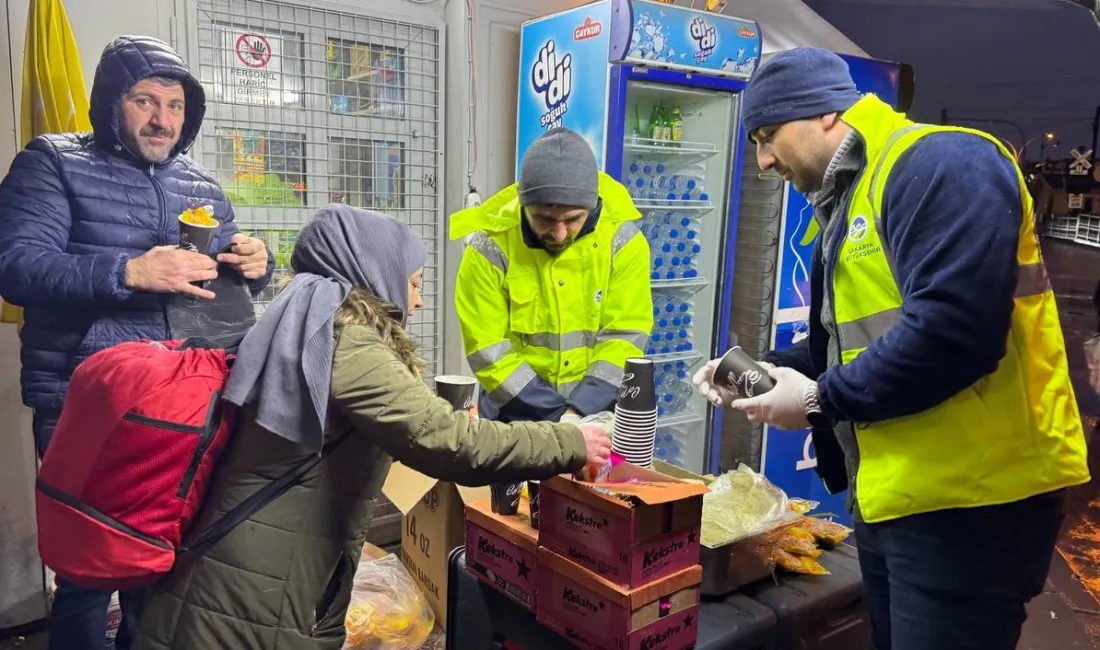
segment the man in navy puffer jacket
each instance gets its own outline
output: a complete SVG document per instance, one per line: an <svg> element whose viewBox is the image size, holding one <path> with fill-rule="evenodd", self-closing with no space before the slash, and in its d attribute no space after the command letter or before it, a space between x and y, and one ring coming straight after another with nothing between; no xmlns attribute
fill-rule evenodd
<svg viewBox="0 0 1100 650"><path fill-rule="evenodd" d="M88 355L124 341L172 338L166 311L171 294L188 294L199 299L213 299L213 294L193 284L217 278L216 263L209 255L178 249L178 214L195 204L211 204L221 225L210 252L221 252L216 259L239 270L255 293L269 283L274 261L262 241L239 234L230 203L211 173L183 155L197 138L205 111L205 91L170 45L151 37L123 36L106 46L96 71L90 102L93 134L53 134L34 138L18 156L0 187L0 296L26 310L22 335L22 389L24 403L34 410L34 434L39 453L43 454L59 415L73 368ZM109 593L88 591L60 581L53 606L51 650L98 650L104 648ZM140 609L140 593L122 593L124 615L116 646L129 648L129 635Z"/></svg>

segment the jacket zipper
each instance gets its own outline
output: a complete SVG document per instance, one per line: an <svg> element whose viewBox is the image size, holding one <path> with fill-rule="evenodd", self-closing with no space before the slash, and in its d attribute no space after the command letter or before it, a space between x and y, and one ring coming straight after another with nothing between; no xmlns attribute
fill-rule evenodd
<svg viewBox="0 0 1100 650"><path fill-rule="evenodd" d="M167 210L166 201L162 187L155 175L155 165L149 164L148 171L148 175L157 195L160 214L160 223L158 231L158 241L160 245L165 245L168 243L167 236ZM162 313L164 324L165 338L171 338L172 334L167 308L168 300L167 296L161 295L159 299L162 305Z"/></svg>
<svg viewBox="0 0 1100 650"><path fill-rule="evenodd" d="M205 455L212 443L222 423L221 393L216 391L212 395L208 410L208 417L199 434L199 441L186 470L177 493L177 497L182 499L186 498Z"/></svg>
<svg viewBox="0 0 1100 650"><path fill-rule="evenodd" d="M210 446L220 425L220 420L205 428L199 435L199 442L186 470L177 493L177 497L185 499L193 483L201 462Z"/></svg>
<svg viewBox="0 0 1100 650"><path fill-rule="evenodd" d="M836 269L838 264L838 258L848 234L847 222L851 209L854 193L866 170L867 162L866 153L863 153L863 164L850 187L849 194L844 204L843 222L836 225L838 232L833 237L838 242L824 242L823 251L827 250L832 254L825 261L830 267L825 289L828 293L830 298L829 302L833 324L836 334L837 340L835 364L842 365L843 353L843 342L841 336L841 331L836 314L836 306L834 286ZM866 141L863 145L864 152L866 151ZM831 218L836 218L842 215L836 215Z"/></svg>
<svg viewBox="0 0 1100 650"><path fill-rule="evenodd" d="M829 245L823 247L823 255L826 248L830 248L832 253L830 266L825 289L830 297L829 303L831 311L832 320L837 339L835 361L838 366L843 363L843 341L841 337L841 329L838 322L834 287L836 270L838 263L838 259L849 230L847 223L856 190L865 172L868 164L866 140L857 133L857 137L863 140L863 163L851 186L850 193L844 205L844 222L836 226L841 232L833 237L838 240L834 247L831 242L822 242ZM850 472L845 460L845 473L848 477L849 504L847 509L852 512L858 504L858 496L856 486L857 472ZM855 438L856 423L851 423L853 439L852 443L858 447L858 442ZM841 215L834 215L834 219ZM825 263L830 263L828 258Z"/></svg>
<svg viewBox="0 0 1100 650"><path fill-rule="evenodd" d="M168 244L166 235L167 227L167 208L162 186L155 175L155 165L149 164L148 173L151 181L157 194L160 214L160 225L158 233L158 238L161 245Z"/></svg>

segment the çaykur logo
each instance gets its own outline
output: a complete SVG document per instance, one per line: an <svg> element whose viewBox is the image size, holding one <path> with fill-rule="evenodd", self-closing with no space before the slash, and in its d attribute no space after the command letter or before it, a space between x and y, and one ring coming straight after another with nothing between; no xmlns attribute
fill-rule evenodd
<svg viewBox="0 0 1100 650"><path fill-rule="evenodd" d="M571 54L566 54L560 58L554 39L549 39L540 49L531 71L531 80L533 89L541 95L547 109L540 119L541 126L548 129L561 126L561 121L568 109L567 103L571 93L571 68L572 58Z"/></svg>
<svg viewBox="0 0 1100 650"><path fill-rule="evenodd" d="M689 31L692 38L696 43L697 49L694 55L696 62L701 63L705 62L713 53L717 44L717 32L715 27L711 25L702 17L695 17L690 24Z"/></svg>

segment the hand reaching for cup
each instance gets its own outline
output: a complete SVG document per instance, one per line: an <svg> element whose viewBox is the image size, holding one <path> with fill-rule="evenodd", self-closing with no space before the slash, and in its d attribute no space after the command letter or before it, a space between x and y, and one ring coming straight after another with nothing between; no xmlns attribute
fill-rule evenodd
<svg viewBox="0 0 1100 650"><path fill-rule="evenodd" d="M740 396L735 388L727 388L714 384L713 375L721 360L719 357L708 362L696 372L693 378L693 382L699 393L717 407L729 406L732 402ZM773 364L761 361L756 363L766 370L774 368Z"/></svg>
<svg viewBox="0 0 1100 650"><path fill-rule="evenodd" d="M601 467L609 461L611 452L611 440L606 431L603 427L597 425L587 424L580 424L579 427L585 439L587 455L587 466Z"/></svg>

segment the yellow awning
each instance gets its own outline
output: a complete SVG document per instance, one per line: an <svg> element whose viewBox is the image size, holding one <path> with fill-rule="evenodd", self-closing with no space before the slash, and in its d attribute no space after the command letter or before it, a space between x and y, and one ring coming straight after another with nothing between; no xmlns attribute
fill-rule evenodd
<svg viewBox="0 0 1100 650"><path fill-rule="evenodd" d="M36 136L49 133L91 131L88 99L77 44L61 0L31 0L27 20L22 87L20 137L24 145ZM0 322L22 325L22 309L2 302Z"/></svg>

